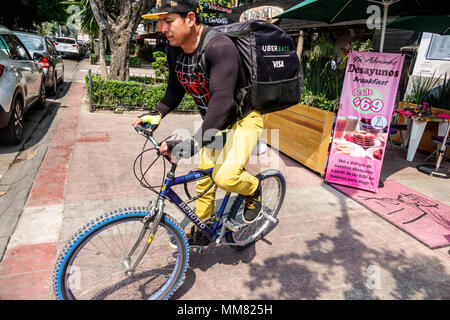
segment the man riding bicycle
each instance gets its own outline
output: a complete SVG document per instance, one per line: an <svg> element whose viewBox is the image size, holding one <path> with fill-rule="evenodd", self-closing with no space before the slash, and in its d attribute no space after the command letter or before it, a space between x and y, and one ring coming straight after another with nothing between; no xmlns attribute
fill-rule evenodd
<svg viewBox="0 0 450 320"><path fill-rule="evenodd" d="M158 0L157 13L145 15L144 18L159 19L161 30L168 40L170 45L168 52L169 75L168 84L165 95L156 108L149 113L141 116L133 121L132 126L144 124L158 125L161 119L178 106L186 91L192 96L203 120L200 130L190 139L182 141L178 140L167 141L161 144L160 152L170 157L174 163L182 158L189 158L200 151L199 169L208 169L214 167L212 177L215 183L196 203L196 215L204 221L213 214L217 186L228 192L239 193L246 197L243 218L246 223L252 223L257 219L261 211L261 187L258 179L243 169L258 140L263 127L263 120L260 112L247 105L242 106L239 110L235 101L235 93L247 84L238 51L232 41L226 35L216 35L206 45L204 53L206 63L205 70L196 69L199 53L206 35L210 30L204 27L200 21L198 0ZM210 240L199 231L192 229L191 244L200 245L207 245ZM223 149L211 148L216 140L216 133L229 128ZM196 192L200 195L211 183L210 177L197 181Z"/></svg>

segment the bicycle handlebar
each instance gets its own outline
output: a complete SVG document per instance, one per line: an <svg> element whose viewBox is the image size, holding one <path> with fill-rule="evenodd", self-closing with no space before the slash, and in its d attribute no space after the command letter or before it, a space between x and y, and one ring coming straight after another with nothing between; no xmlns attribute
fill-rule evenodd
<svg viewBox="0 0 450 320"><path fill-rule="evenodd" d="M148 141L149 139L155 147L159 152L160 146L160 144L154 139L153 134L153 129L152 125L148 124L147 126L139 125L135 126L135 130L139 133L142 134L147 137Z"/></svg>

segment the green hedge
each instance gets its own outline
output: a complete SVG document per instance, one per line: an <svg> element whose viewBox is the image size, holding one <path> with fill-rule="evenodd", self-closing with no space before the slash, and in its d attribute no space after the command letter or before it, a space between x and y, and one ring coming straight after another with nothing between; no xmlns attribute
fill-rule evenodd
<svg viewBox="0 0 450 320"><path fill-rule="evenodd" d="M97 75L92 75L92 104L97 108L105 108L114 110L119 107L127 109L154 109L163 97L165 93L166 84L155 84L156 81L162 81L160 79L137 77L131 77L131 81L106 80ZM187 93L177 110L188 110L197 111L193 98ZM85 77L87 91L89 96L90 90L89 75Z"/></svg>
<svg viewBox="0 0 450 320"><path fill-rule="evenodd" d="M131 81L148 84L162 84L166 82L166 80L162 78L149 77L137 76L130 76L129 79Z"/></svg>

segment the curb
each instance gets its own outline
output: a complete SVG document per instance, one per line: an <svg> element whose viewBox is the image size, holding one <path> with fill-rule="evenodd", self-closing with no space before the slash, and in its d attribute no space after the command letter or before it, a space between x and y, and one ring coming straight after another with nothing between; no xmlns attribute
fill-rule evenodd
<svg viewBox="0 0 450 320"><path fill-rule="evenodd" d="M45 300L50 299L54 296L51 291L52 275L57 252L57 243L62 224L64 207L64 190L73 146L76 141L76 130L81 109L81 103L85 94L84 83L73 81L68 96L65 108L56 126L45 156L37 173L21 216L4 255L0 268L0 300L25 300L34 299Z"/></svg>

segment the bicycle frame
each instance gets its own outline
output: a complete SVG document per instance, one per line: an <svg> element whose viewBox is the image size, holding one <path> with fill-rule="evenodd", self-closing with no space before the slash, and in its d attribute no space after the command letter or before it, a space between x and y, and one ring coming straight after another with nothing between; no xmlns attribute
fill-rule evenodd
<svg viewBox="0 0 450 320"><path fill-rule="evenodd" d="M161 188L160 197L166 198L176 205L198 228L202 230L207 237L211 240L214 240L217 236L216 232L219 226L219 222L220 222L223 215L230 196L230 192L227 192L223 200L219 211L217 214L217 218L212 227L210 227L203 222L195 213L171 188L176 185L187 183L204 177L209 176L205 173L200 171L195 171L185 175L177 177L171 178L169 174L166 178ZM204 171L212 174L213 167ZM174 171L174 167L172 171Z"/></svg>
<svg viewBox="0 0 450 320"><path fill-rule="evenodd" d="M205 224L195 213L171 188L176 185L189 182L211 175L214 168L200 171L194 171L179 177L174 176L177 164L172 163L172 167L169 173L168 173L162 186L158 198L154 226L151 230L149 240L147 246L151 243L163 213L163 200L167 199L177 206L196 226L204 232L204 233L211 241L217 238L217 230L221 221L222 221L220 236L221 238L224 235L225 223L222 219L226 206L230 197L230 192L227 192L222 203L219 211L216 216L216 220L213 225L212 228ZM154 138L152 134L152 126L150 124L145 128L138 126L135 127L136 131L143 134L155 147L158 151L160 149L160 145ZM170 158L164 155L165 158L170 161ZM218 242L221 240L219 237Z"/></svg>

